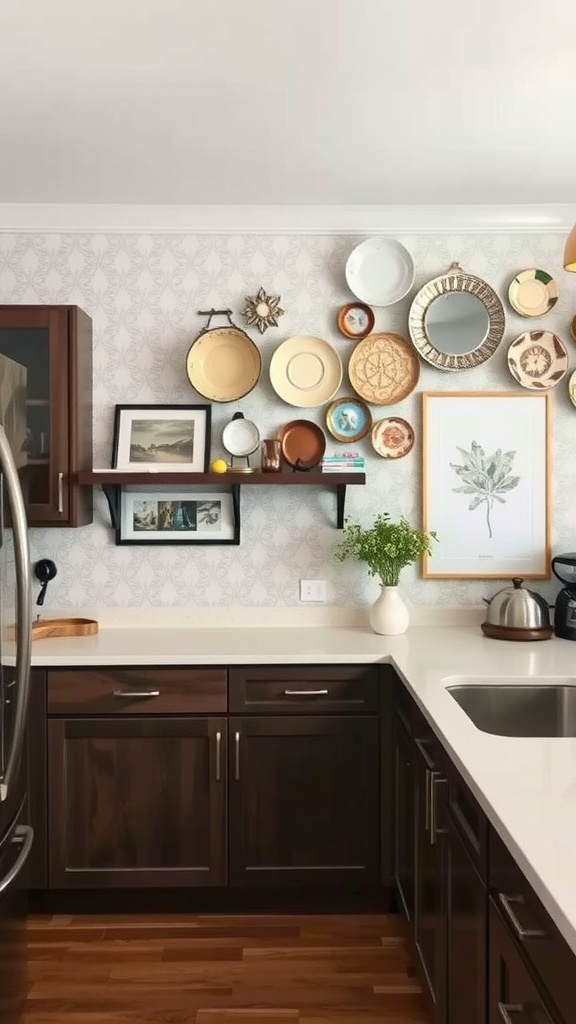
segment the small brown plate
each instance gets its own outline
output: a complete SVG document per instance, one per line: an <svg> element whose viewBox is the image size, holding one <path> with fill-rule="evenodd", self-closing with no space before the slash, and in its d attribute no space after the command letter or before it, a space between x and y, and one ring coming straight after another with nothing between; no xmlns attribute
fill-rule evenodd
<svg viewBox="0 0 576 1024"><path fill-rule="evenodd" d="M309 469L321 463L326 447L326 438L324 433L318 425L308 420L301 419L288 422L279 430L277 436L280 441L283 459L290 466L296 469Z"/></svg>
<svg viewBox="0 0 576 1024"><path fill-rule="evenodd" d="M339 329L343 335L350 339L357 340L364 338L373 330L375 322L375 317L373 311L370 306L360 302L351 302L342 307L339 311L337 319L337 324Z"/></svg>

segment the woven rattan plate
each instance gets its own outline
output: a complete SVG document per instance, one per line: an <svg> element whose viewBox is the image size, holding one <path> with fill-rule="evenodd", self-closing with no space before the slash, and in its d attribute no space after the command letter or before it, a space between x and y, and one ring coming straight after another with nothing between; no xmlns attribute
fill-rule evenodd
<svg viewBox="0 0 576 1024"><path fill-rule="evenodd" d="M420 372L420 361L412 344L401 335L394 333L376 333L368 336L357 344L349 360L348 372L351 385L358 395L369 403L379 405L390 405L401 401L411 393L418 383Z"/></svg>

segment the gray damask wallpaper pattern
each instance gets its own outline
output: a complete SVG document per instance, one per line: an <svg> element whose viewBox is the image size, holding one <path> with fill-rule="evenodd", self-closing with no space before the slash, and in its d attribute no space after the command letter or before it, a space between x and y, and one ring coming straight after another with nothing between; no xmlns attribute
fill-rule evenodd
<svg viewBox="0 0 576 1024"><path fill-rule="evenodd" d="M238 409L257 423L262 437L271 436L287 421L307 417L324 426L325 408L301 410L283 403L271 388L267 370L274 347L293 334L312 334L332 342L345 364L354 344L342 336L335 325L338 308L352 298L343 276L347 254L366 236L304 235L14 234L0 233L0 301L4 303L75 303L92 315L94 327L94 466L110 466L115 404L205 402L188 384L184 362L191 343L204 324L197 309L231 307L237 324L244 326L240 313L245 298L262 286L280 299L287 314L261 337L254 328L250 333L262 351L263 371L259 385L242 402L213 406L212 459L223 453L220 433ZM334 527L335 495L326 489L247 487L242 490L242 539L240 547L158 546L116 547L103 494L95 488L95 524L79 530L31 530L32 558L53 557L60 571L52 584L51 604L61 607L289 607L298 605L300 578L328 580L328 603L338 606L363 606L375 598L378 587L360 565L336 563L332 554L340 536ZM506 364L507 345L522 331L542 326L558 333L570 351L570 372L576 368L576 343L570 339L569 324L576 311L576 280L561 269L562 237L557 234L491 234L400 237L416 259L416 281L410 296L392 307L377 309L375 330L393 330L405 335L410 298L425 281L445 271L453 260L490 282L504 300L507 317L505 339L493 358L475 370L450 375L423 363L417 390L397 406L372 408L374 420L393 413L411 421L418 441L410 454L394 464L374 454L368 437L357 444L366 458L367 486L348 488L347 513L368 520L381 509L419 522L421 513L420 392L434 390L517 390ZM553 449L552 540L554 552L576 549L576 415L565 380L553 392ZM537 321L519 318L506 303L507 284L519 270L536 266L544 267L559 280L560 298L552 313ZM417 566L404 570L401 589L411 603L423 605L478 604L483 594L495 592L495 581L421 580ZM552 596L557 589L552 582L537 587ZM339 395L352 394L346 374ZM328 452L339 448L328 434Z"/></svg>

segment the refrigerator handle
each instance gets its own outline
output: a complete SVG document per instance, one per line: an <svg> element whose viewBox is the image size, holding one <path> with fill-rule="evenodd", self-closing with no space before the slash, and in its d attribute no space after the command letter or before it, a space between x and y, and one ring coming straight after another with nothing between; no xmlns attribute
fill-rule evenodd
<svg viewBox="0 0 576 1024"><path fill-rule="evenodd" d="M13 777L17 774L23 747L28 705L31 655L31 591L30 562L26 516L24 502L17 471L10 446L4 429L0 426L0 470L5 482L12 518L17 597L16 606L16 702L12 740L8 753L5 773L0 779L0 801L6 800Z"/></svg>

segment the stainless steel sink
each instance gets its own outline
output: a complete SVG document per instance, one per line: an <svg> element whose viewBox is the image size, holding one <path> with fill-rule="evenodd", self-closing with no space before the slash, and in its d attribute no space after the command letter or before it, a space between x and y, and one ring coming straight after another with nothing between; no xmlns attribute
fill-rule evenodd
<svg viewBox="0 0 576 1024"><path fill-rule="evenodd" d="M478 729L490 733L514 737L576 737L576 685L500 684L458 684L446 687L448 691L461 707Z"/></svg>

